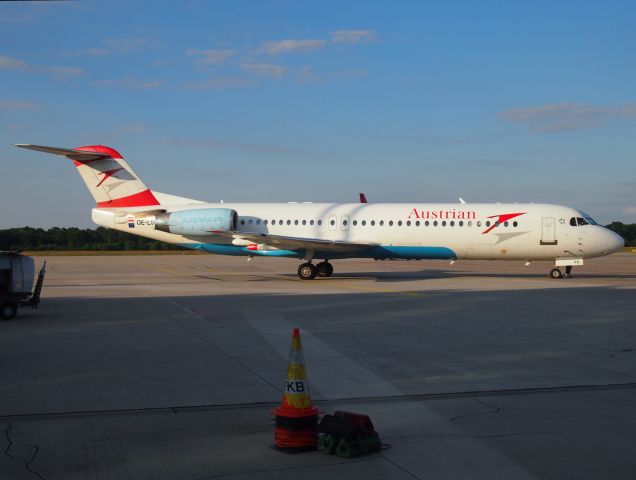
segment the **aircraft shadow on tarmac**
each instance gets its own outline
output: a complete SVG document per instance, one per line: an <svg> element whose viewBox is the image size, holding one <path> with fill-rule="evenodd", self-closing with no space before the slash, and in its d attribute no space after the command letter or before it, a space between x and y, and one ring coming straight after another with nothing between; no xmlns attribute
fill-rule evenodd
<svg viewBox="0 0 636 480"><path fill-rule="evenodd" d="M373 279L377 282L399 282L413 280L429 280L446 279L467 277L474 278L507 278L532 279L549 278L548 273L537 273L533 272L525 273L493 272L474 272L442 270L420 270L416 271L386 271L364 272L347 272L335 273L328 279L323 281L353 280L360 279ZM594 273L574 272L572 279L560 279L564 281L582 279L603 279L607 280L626 279L631 279L636 278L636 273L596 274ZM293 274L282 274L281 276L289 278L298 278ZM324 279L317 278L317 282ZM560 280L553 280L556 282Z"/></svg>

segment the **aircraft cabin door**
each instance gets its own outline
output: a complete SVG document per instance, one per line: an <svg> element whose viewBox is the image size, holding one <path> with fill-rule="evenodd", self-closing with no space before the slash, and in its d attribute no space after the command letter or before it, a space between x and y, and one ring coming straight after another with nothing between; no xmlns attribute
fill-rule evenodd
<svg viewBox="0 0 636 480"><path fill-rule="evenodd" d="M329 230L333 231L337 230L337 216L335 215L330 215L328 219L328 222Z"/></svg>
<svg viewBox="0 0 636 480"><path fill-rule="evenodd" d="M542 245L557 245L555 230L555 219L552 217L542 217L542 233L540 243Z"/></svg>
<svg viewBox="0 0 636 480"><path fill-rule="evenodd" d="M349 216L347 215L343 215L342 217L341 215L340 228L341 230L346 231L349 229Z"/></svg>

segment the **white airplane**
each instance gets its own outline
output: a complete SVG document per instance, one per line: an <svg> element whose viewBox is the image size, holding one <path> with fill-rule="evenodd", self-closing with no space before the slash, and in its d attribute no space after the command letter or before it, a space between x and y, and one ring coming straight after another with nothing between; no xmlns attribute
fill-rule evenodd
<svg viewBox="0 0 636 480"><path fill-rule="evenodd" d="M543 204L471 204L460 200L460 204L380 204L354 203L346 204L304 203L211 203L165 194L149 189L116 150L103 146L87 146L70 149L17 143L18 147L60 155L72 159L97 204L92 210L92 221L98 225L197 250L226 255L294 257L305 261L298 267L298 276L304 280L331 276L334 268L328 260L348 258L482 260L553 261L555 266L550 272L551 278L562 278L561 266L565 266L568 277L573 266L583 265L584 259L608 255L624 246L623 238L598 224L587 214L571 207ZM323 260L314 266L312 260Z"/></svg>

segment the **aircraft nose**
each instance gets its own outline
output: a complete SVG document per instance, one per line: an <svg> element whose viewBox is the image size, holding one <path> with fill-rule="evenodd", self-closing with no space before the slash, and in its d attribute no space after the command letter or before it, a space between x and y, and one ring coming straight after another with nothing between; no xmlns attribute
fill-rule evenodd
<svg viewBox="0 0 636 480"><path fill-rule="evenodd" d="M604 244L605 242L605 247L606 251L603 253L607 254L615 252L623 247L625 243L622 237L616 233L608 229L605 229L605 234L606 238Z"/></svg>

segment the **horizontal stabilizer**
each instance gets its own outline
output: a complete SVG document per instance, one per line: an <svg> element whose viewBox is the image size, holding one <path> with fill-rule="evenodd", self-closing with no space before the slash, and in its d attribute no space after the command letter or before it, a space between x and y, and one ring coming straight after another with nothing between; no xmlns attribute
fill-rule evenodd
<svg viewBox="0 0 636 480"><path fill-rule="evenodd" d="M112 158L109 154L71 149L66 148L42 146L29 144L15 144L15 146L22 148L34 150L57 155L64 156L70 159L81 162L94 161L94 160Z"/></svg>

